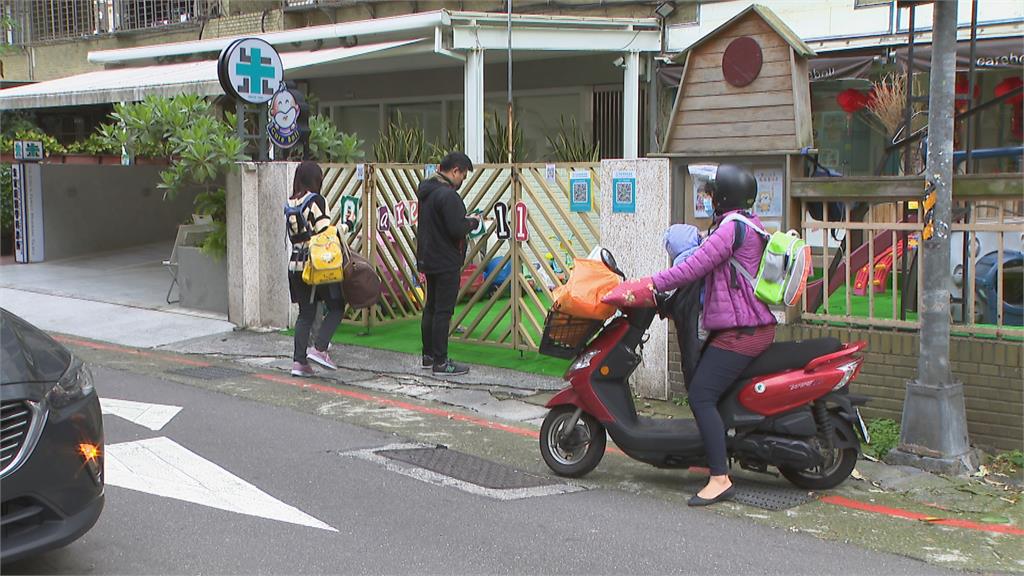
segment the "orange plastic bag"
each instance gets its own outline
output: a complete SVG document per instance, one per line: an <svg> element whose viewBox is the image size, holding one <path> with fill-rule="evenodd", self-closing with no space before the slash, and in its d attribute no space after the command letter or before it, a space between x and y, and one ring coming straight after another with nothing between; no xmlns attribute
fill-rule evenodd
<svg viewBox="0 0 1024 576"><path fill-rule="evenodd" d="M553 291L554 301L552 308L571 316L597 320L604 320L612 316L617 311L615 307L602 302L602 298L620 283L621 279L600 261L587 259L577 259L567 283Z"/></svg>

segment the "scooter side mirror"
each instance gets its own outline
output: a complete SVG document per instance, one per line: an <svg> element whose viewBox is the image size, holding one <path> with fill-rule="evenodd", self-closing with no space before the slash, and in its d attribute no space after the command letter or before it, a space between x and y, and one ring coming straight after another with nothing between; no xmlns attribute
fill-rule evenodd
<svg viewBox="0 0 1024 576"><path fill-rule="evenodd" d="M601 249L601 260L607 268L619 276L624 279L625 275L618 267L615 259L612 253L606 249Z"/></svg>

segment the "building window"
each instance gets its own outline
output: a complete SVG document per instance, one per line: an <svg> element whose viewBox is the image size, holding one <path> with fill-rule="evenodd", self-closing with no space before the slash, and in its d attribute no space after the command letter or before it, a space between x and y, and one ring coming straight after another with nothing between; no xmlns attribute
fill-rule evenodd
<svg viewBox="0 0 1024 576"><path fill-rule="evenodd" d="M215 15L220 0L0 0L0 13L3 17L4 27L0 45L23 45L31 43L78 38L103 33L137 30L192 22Z"/></svg>
<svg viewBox="0 0 1024 576"><path fill-rule="evenodd" d="M189 22L194 21L209 15L209 0L114 0L114 28L119 31L136 30Z"/></svg>
<svg viewBox="0 0 1024 576"><path fill-rule="evenodd" d="M98 32L97 12L95 8L95 2L91 0L36 0L27 4L31 9L27 14L27 25L28 37L33 41L41 41L81 37L94 34ZM13 2L15 9L23 2Z"/></svg>
<svg viewBox="0 0 1024 576"><path fill-rule="evenodd" d="M854 0L854 7L857 8L872 7L879 6L883 6L892 4L892 0Z"/></svg>

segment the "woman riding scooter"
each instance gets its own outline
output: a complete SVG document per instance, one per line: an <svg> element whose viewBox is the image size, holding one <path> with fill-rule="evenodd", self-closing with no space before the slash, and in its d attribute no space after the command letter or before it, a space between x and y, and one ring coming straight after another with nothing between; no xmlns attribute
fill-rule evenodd
<svg viewBox="0 0 1024 576"><path fill-rule="evenodd" d="M694 253L681 262L650 277L625 282L606 297L607 302L623 296L635 306L654 306L654 292L668 292L701 279L705 279L704 326L709 333L709 341L698 363L693 381L689 383L689 402L701 435L710 469L709 482L687 502L691 506L703 506L733 498L734 490L729 477L725 429L717 407L720 397L737 379L754 359L765 351L774 341L776 320L768 306L759 300L745 278L736 273L730 261L734 259L752 275L756 275L765 245L764 239L758 233L746 233L745 224L738 222L723 226L719 225L728 214L751 208L756 195L756 180L747 170L733 165L720 165L710 185L715 214L713 231ZM760 226L757 216L746 215Z"/></svg>

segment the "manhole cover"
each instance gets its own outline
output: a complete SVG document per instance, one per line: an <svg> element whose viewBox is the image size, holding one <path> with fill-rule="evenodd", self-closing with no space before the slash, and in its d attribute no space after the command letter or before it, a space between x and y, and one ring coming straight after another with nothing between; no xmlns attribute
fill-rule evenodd
<svg viewBox="0 0 1024 576"><path fill-rule="evenodd" d="M205 380L216 380L233 378L247 373L236 369L213 366L205 366L203 367L193 367L177 369L166 371L169 373L184 376L191 378Z"/></svg>
<svg viewBox="0 0 1024 576"><path fill-rule="evenodd" d="M813 496L809 491L793 488L783 487L757 483L737 483L734 500L740 503L772 511L786 510L813 500Z"/></svg>
<svg viewBox="0 0 1024 576"><path fill-rule="evenodd" d="M434 448L420 448L381 450L376 452L380 456L414 465L421 468L459 480L487 488L504 490L540 487L557 484L549 479L528 474L509 467L460 452L440 447Z"/></svg>

